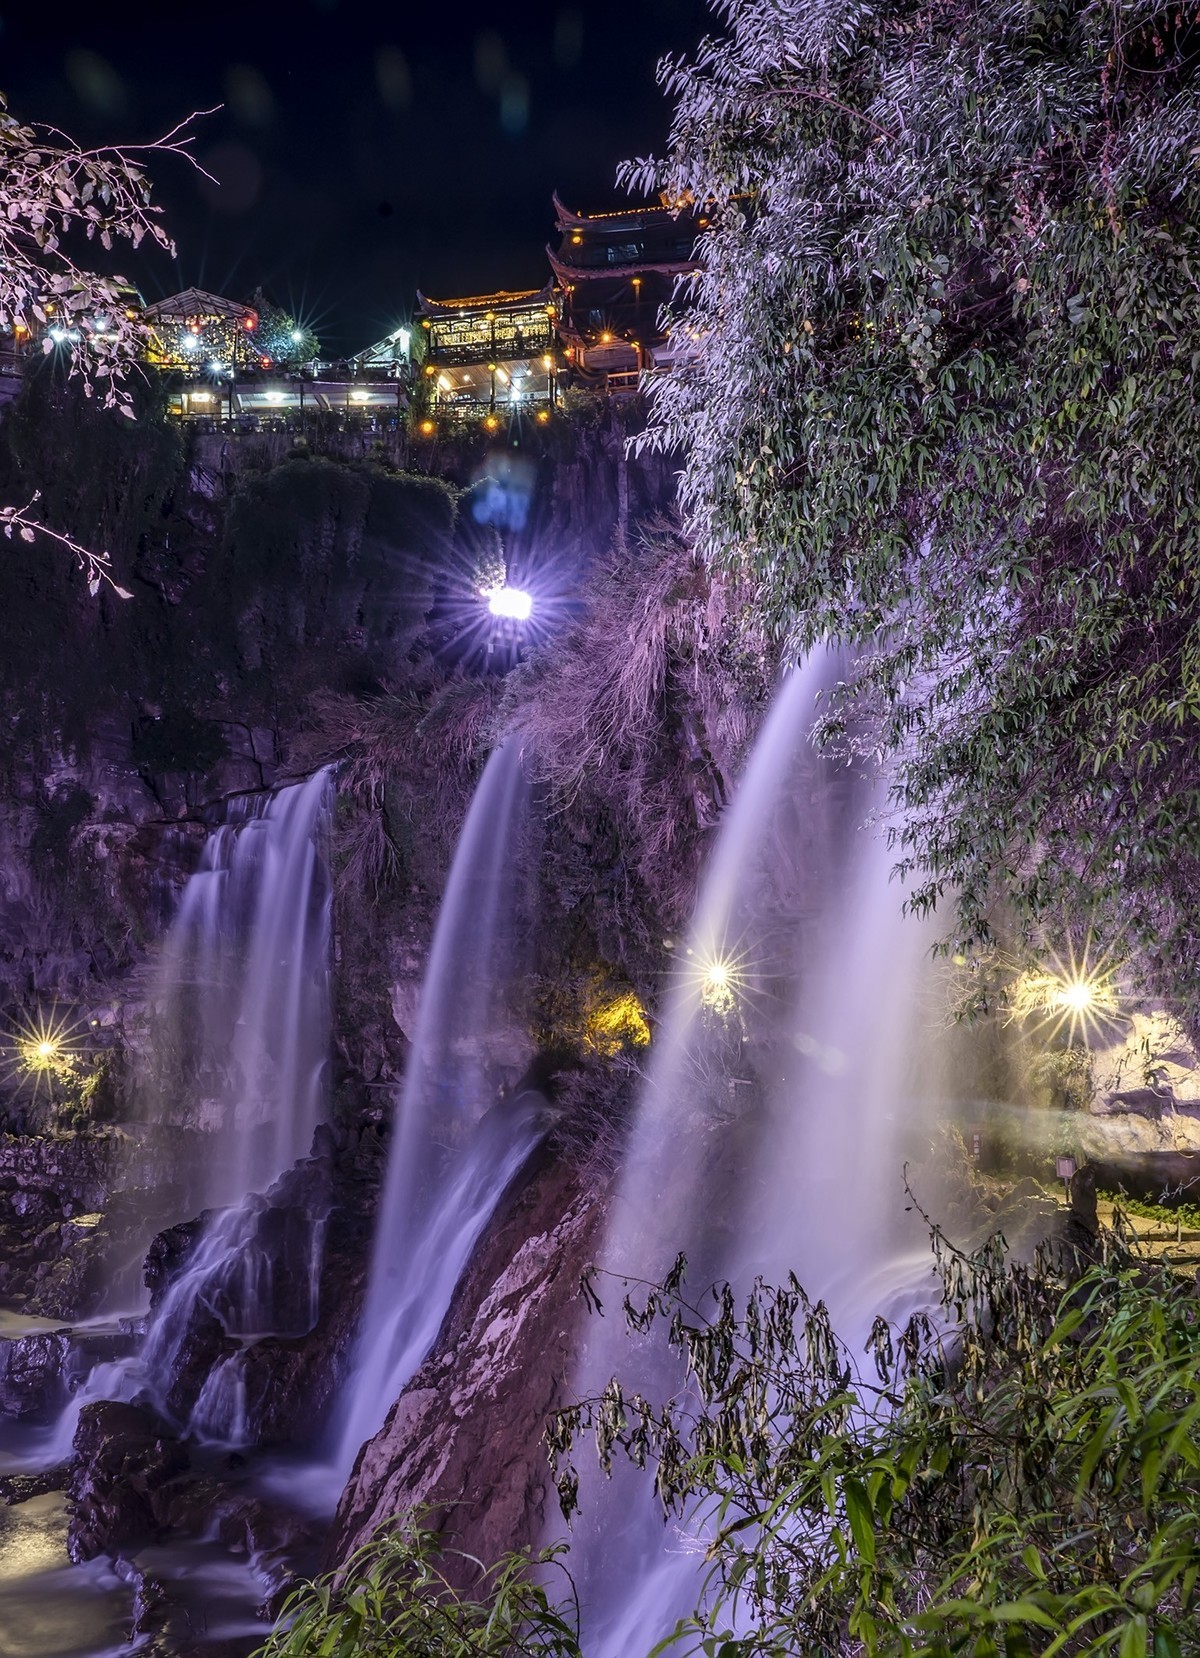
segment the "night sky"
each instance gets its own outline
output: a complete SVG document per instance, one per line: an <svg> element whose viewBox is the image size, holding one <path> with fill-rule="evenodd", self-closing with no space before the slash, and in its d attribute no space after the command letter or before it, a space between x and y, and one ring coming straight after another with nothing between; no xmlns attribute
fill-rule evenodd
<svg viewBox="0 0 1200 1658"><path fill-rule="evenodd" d="M89 9L0 0L0 84L20 118L58 124L83 143L148 140L194 109L225 105L203 123L196 153L223 184L217 191L179 162L157 162L151 171L179 257L123 255L122 268L151 300L193 284L245 300L259 287L319 332L325 354L352 352L377 340L410 312L416 287L436 298L540 284L548 275L542 248L553 235L551 191L585 212L620 204L613 178L620 159L662 148L670 110L655 82L655 63L663 51L688 51L717 25L704 0L632 0L620 7L589 0L531 0L507 7L442 4L374 6L355 0L263 0L98 4Z"/></svg>

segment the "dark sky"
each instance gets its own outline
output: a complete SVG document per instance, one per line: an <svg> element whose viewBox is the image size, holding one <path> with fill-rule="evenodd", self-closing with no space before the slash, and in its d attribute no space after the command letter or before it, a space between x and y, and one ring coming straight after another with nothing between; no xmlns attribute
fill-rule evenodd
<svg viewBox="0 0 1200 1658"><path fill-rule="evenodd" d="M20 118L57 123L82 142L144 141L196 108L226 106L202 123L197 153L224 184L216 191L177 161L154 165L156 191L180 250L175 268L162 256L122 262L149 300L193 284L245 300L258 285L316 329L326 349L351 352L375 341L410 313L416 286L436 298L538 284L548 276L542 249L553 233L551 190L585 211L615 205L614 175L618 161L662 147L670 110L655 82L655 62L664 51L688 51L716 24L704 0L528 0L505 7L446 3L371 5L355 0L168 0L75 6L0 0L0 86Z"/></svg>

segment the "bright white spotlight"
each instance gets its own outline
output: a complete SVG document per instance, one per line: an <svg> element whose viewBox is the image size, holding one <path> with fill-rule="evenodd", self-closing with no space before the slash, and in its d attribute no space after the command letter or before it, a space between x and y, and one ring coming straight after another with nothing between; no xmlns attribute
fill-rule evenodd
<svg viewBox="0 0 1200 1658"><path fill-rule="evenodd" d="M200 343L199 339L194 335L189 332L183 335L181 339L182 348L188 351L194 351L199 349Z"/></svg>
<svg viewBox="0 0 1200 1658"><path fill-rule="evenodd" d="M486 595L489 610L494 616L521 621L529 620L533 605L532 596L523 590L505 585L491 589Z"/></svg>
<svg viewBox="0 0 1200 1658"><path fill-rule="evenodd" d="M303 333L300 329L291 330L290 337L292 343L299 344L303 342Z"/></svg>

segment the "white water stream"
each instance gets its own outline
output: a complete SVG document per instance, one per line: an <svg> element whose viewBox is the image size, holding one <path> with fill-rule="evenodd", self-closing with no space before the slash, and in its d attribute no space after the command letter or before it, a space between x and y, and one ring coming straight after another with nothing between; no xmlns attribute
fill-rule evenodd
<svg viewBox="0 0 1200 1658"><path fill-rule="evenodd" d="M925 1132L937 1044L925 992L926 929L904 918L886 842L868 820L876 796L862 777L817 757L809 740L819 693L832 682L836 664L819 654L785 680L752 754L706 873L688 947L657 1039L600 1260L617 1277L660 1280L679 1251L687 1253L692 1298L717 1279L745 1288L759 1272L772 1283L793 1269L814 1299L825 1298L841 1338L860 1349L876 1311L886 1312L897 1294L920 1294L929 1263L923 1236L906 1211L903 1161ZM577 1448L582 1510L571 1538L570 1564L581 1594L587 1658L638 1658L694 1608L704 1570L702 1517L664 1527L647 1475L618 1467L611 1483L592 1470L586 1444ZM653 1399L677 1390L683 1378L659 1336L630 1341L618 1310L590 1322L573 1392L594 1398L613 1374ZM613 1310L621 1297L602 1281L599 1293Z"/></svg>

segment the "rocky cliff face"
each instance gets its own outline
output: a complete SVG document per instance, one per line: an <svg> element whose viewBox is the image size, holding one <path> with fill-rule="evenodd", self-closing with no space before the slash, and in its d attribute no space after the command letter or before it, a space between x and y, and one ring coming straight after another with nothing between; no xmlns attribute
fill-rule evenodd
<svg viewBox="0 0 1200 1658"><path fill-rule="evenodd" d="M488 1063L496 1089L514 1084L536 1055L578 1121L564 1137L577 1146L596 1133L619 1090L604 1070L622 1039L589 1048L588 1020L634 982L649 996L664 921L685 902L689 873L718 810L739 727L731 717L720 746L696 691L720 630L698 573L680 557L650 590L631 546L674 493L669 460L628 461L622 419L597 408L584 423L555 425L520 462L475 440L437 453L311 457L207 438L188 454L148 411L136 447L96 437L103 466L122 481L119 507L36 475L63 528L90 534L102 522L133 602L87 599L47 552L0 565L0 712L15 732L0 796L0 1018L13 1023L56 1005L75 1032L73 1057L34 1094L19 1065L0 1084L0 1122L20 1132L0 1141L0 1300L69 1324L91 1311L117 1260L137 1257L157 1230L149 1267L157 1296L185 1269L198 1230L167 1170L185 1169L195 1125L183 1094L169 1096L171 1131L149 1129L144 1105L165 1074L156 1057L154 950L225 800L337 759L334 1122L318 1156L274 1192L260 1241L280 1249L319 1212L324 1226L319 1320L308 1333L257 1340L241 1358L248 1421L261 1445L313 1444L345 1377L362 1296L375 1195L394 1088L404 1071L434 915L472 779L502 726L541 700L574 718L561 690L600 668L587 635L548 674L474 675L453 641L454 584L515 527L555 576L558 628L582 611L597 562L615 548L599 629L646 671L637 722L617 720L623 743L551 824L541 895L546 924L534 969L535 1019L504 1033ZM566 1374L582 1309L575 1292L599 1228L604 1184L543 1153L507 1199L475 1254L431 1356L362 1455L339 1512L331 1558L340 1558L390 1513L420 1503L481 1558L537 1538L552 1493L540 1437ZM178 1438L178 1425L233 1347L209 1309L200 1308L178 1351L165 1421L136 1406L89 1408L82 1419L70 1489L78 1557L201 1525L206 1503L238 1547L269 1547ZM30 1421L48 1416L93 1356L69 1330L44 1329L0 1348L0 1405ZM79 412L51 402L12 428L0 469L29 476L81 442ZM472 505L494 476L521 480L498 522ZM456 504L437 478L405 476L395 462L424 466L475 492ZM542 796L564 787L557 758L536 777ZM654 795L643 823L630 805L645 781ZM658 890L673 861L684 871L675 892Z"/></svg>
<svg viewBox="0 0 1200 1658"><path fill-rule="evenodd" d="M491 1561L510 1548L538 1544L554 1493L542 1438L550 1412L565 1400L562 1392L584 1313L579 1282L595 1251L604 1210L604 1195L546 1152L539 1153L486 1232L459 1287L434 1349L389 1413L383 1429L363 1447L341 1502L326 1555L332 1564L345 1560L387 1519L416 1507L425 1511L425 1521L457 1548Z"/></svg>

